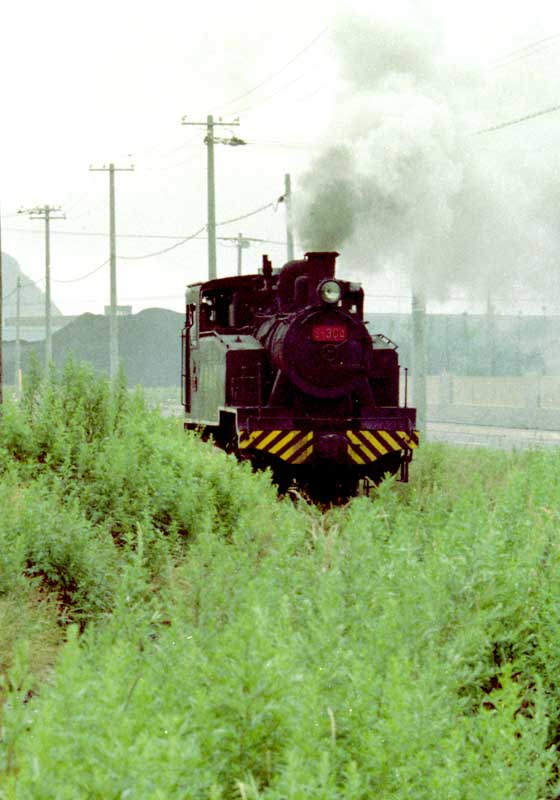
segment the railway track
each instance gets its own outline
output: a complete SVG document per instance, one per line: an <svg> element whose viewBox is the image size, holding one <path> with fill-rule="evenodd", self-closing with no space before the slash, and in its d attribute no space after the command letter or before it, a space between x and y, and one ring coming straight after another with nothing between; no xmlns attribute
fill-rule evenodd
<svg viewBox="0 0 560 800"><path fill-rule="evenodd" d="M427 436L429 441L442 442L468 447L483 447L491 449L538 449L556 447L560 447L560 431L496 427L480 425L468 425L449 423L429 423L427 425Z"/></svg>

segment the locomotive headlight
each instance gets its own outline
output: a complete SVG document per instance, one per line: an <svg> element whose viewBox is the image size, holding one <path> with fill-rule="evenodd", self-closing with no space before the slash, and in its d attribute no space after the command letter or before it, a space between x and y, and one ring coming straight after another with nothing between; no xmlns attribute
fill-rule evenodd
<svg viewBox="0 0 560 800"><path fill-rule="evenodd" d="M334 280L324 280L319 287L319 295L322 301L326 303L332 304L336 303L340 300L342 292L340 284Z"/></svg>

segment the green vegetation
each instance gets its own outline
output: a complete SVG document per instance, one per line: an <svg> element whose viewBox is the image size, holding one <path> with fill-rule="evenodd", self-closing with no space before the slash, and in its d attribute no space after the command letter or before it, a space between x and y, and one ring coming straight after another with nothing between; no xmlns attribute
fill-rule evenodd
<svg viewBox="0 0 560 800"><path fill-rule="evenodd" d="M0 799L109 798L284 798L528 800L557 797L560 730L560 502L560 466L555 453L491 453L424 445L413 462L410 485L386 481L375 495L323 513L301 501L278 500L267 474L257 474L181 429L181 423L149 410L143 396L99 380L85 367L71 365L44 380L32 369L21 405L7 404L0 428L0 704Z"/></svg>

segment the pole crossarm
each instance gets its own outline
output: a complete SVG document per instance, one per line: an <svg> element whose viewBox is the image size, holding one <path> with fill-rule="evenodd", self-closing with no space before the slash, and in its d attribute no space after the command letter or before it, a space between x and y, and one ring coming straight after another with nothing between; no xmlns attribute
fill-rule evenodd
<svg viewBox="0 0 560 800"><path fill-rule="evenodd" d="M235 127L240 125L240 121L237 116L233 121L225 121L220 118L217 122L212 117L212 123L211 123L213 127L219 126L230 127ZM199 122L197 121L188 121L188 116L183 116L181 122L182 125L193 126L208 126L208 120Z"/></svg>
<svg viewBox="0 0 560 800"><path fill-rule="evenodd" d="M89 171L114 171L112 172L121 171L135 171L134 164L127 167L117 167L112 164L107 165L109 166L105 165L99 167L95 167L91 165L89 167Z"/></svg>
<svg viewBox="0 0 560 800"><path fill-rule="evenodd" d="M52 335L51 312L51 277L50 254L50 224L52 220L66 219L66 214L56 214L61 211L61 206L52 206L47 204L43 206L38 206L28 209L20 209L18 213L27 213L31 220L41 220L45 222L45 363L47 370L52 360Z"/></svg>
<svg viewBox="0 0 560 800"><path fill-rule="evenodd" d="M21 214L28 214L30 219L35 220L46 220L47 216L50 220L59 219L66 219L65 213L58 216L54 215L61 210L61 206L54 206L46 205L41 207L37 206L29 209L21 209L16 213Z"/></svg>

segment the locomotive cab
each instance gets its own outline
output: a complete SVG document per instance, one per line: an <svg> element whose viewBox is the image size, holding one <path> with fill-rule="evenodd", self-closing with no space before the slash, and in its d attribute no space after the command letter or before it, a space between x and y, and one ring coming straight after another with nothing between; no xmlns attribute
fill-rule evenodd
<svg viewBox="0 0 560 800"><path fill-rule="evenodd" d="M383 336L371 337L363 320L364 294L361 285L335 277L336 252L307 253L305 259L290 262L276 272L265 255L260 274L218 279L188 286L185 327L183 331L183 403L187 415L186 428L202 428L216 443L259 465L272 467L274 473L310 486L344 486L343 494L351 494L361 477L377 482L385 474L401 470L401 478L406 481L411 454L418 442L414 427L416 410L399 406L399 366L396 346Z"/></svg>

